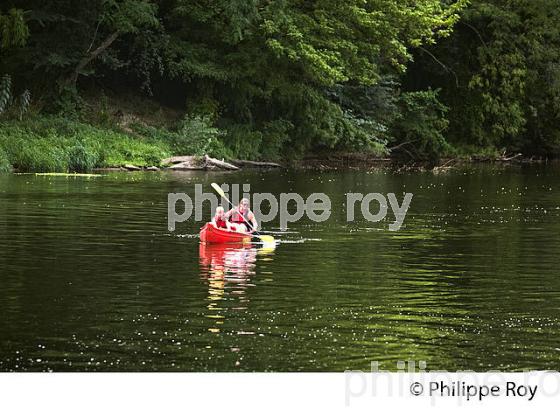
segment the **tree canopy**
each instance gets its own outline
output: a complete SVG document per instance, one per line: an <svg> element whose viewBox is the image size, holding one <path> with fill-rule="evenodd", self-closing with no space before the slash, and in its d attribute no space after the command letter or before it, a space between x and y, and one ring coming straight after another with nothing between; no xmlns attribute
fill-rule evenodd
<svg viewBox="0 0 560 410"><path fill-rule="evenodd" d="M552 0L440 0L355 0L341 1L277 0L94 0L86 3L75 0L7 0L0 5L0 73L9 75L15 93L28 88L46 111L63 111L80 106L80 94L87 89L113 89L122 92L151 95L155 100L182 110L186 116L223 131L216 134L229 152L239 157L283 157L332 150L402 154L413 159L432 159L464 147L471 149L494 148L551 155L560 147L560 135L554 126L559 111L560 75L560 13Z"/></svg>

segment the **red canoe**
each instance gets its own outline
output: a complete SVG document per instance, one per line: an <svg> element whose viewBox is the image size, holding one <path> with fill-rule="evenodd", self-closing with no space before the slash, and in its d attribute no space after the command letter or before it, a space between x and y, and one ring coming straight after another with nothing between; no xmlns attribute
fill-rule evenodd
<svg viewBox="0 0 560 410"><path fill-rule="evenodd" d="M200 238L201 242L206 243L246 243L250 242L253 235L248 233L234 232L222 229L216 227L210 223L208 223L204 226L203 226L200 232Z"/></svg>

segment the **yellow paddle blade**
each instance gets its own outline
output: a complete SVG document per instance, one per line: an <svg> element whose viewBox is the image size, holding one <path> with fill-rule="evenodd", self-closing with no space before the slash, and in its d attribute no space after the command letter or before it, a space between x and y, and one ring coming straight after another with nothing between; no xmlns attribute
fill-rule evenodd
<svg viewBox="0 0 560 410"><path fill-rule="evenodd" d="M273 254L276 248L276 243L266 243L262 242L262 247L257 248L257 253L262 256L271 255Z"/></svg>
<svg viewBox="0 0 560 410"><path fill-rule="evenodd" d="M221 188L217 183L211 183L212 188L218 193L221 197L226 198L224 191Z"/></svg>
<svg viewBox="0 0 560 410"><path fill-rule="evenodd" d="M275 243L275 238L269 235L260 235L258 236L259 240L260 240L265 243Z"/></svg>

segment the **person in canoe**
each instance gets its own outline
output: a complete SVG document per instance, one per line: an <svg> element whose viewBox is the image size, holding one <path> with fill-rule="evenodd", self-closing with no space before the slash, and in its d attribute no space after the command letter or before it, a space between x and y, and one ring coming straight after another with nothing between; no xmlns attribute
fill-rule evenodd
<svg viewBox="0 0 560 410"><path fill-rule="evenodd" d="M258 223L253 213L250 209L249 205L249 200L246 198L242 198L239 203L237 207L233 208L224 214L227 220L228 219L232 227L235 227L237 232L247 232L252 233L257 231L258 227Z"/></svg>
<svg viewBox="0 0 560 410"><path fill-rule="evenodd" d="M211 223L216 227L221 229L230 230L234 230L227 218L226 215L224 208L222 206L218 206L215 211L215 214L213 218Z"/></svg>

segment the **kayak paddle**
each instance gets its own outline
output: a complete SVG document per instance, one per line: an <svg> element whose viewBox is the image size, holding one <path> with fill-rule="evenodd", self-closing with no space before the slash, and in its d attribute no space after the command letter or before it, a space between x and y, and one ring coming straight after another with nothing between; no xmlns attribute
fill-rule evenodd
<svg viewBox="0 0 560 410"><path fill-rule="evenodd" d="M219 185L215 183L211 183L212 188L224 199L233 207L235 207L227 197L224 192ZM253 236L259 238L262 242L267 243L274 243L275 241L274 237L269 235L261 235L257 233L254 233ZM244 221L248 224L250 224L244 216L240 213L240 214Z"/></svg>

